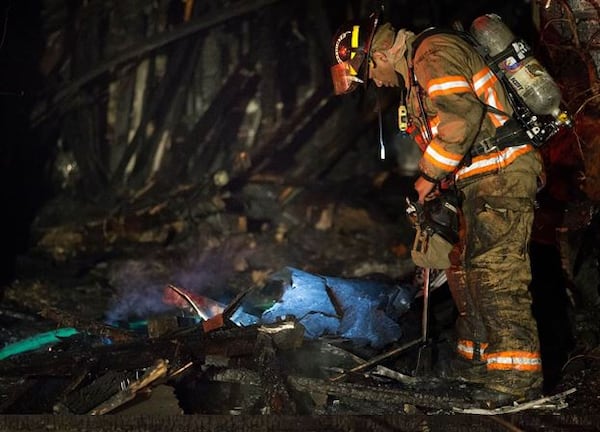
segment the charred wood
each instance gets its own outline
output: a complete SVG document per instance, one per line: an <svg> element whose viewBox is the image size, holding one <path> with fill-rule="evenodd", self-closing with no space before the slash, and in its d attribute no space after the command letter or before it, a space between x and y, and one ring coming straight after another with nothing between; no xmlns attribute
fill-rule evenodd
<svg viewBox="0 0 600 432"><path fill-rule="evenodd" d="M228 368L226 369L214 369L206 374L205 378L215 382L237 383L247 385L258 386L262 386L262 378L258 372L252 369L232 368Z"/></svg>
<svg viewBox="0 0 600 432"><path fill-rule="evenodd" d="M71 376L77 373L78 368L88 368L95 371L120 370L134 370L146 368L158 359L165 358L170 360L175 365L187 363L192 358L188 349L183 345L175 341L165 340L144 340L132 343L98 346L94 347L84 346L80 348L62 351L38 352L20 355L0 362L0 374L4 376Z"/></svg>
<svg viewBox="0 0 600 432"><path fill-rule="evenodd" d="M254 356L263 385L263 402L265 406L263 410L265 414L274 414L279 415L296 413L296 408L295 403L290 396L281 368L278 364L278 360L277 351L270 335L263 333L258 336L256 345L257 351Z"/></svg>
<svg viewBox="0 0 600 432"><path fill-rule="evenodd" d="M451 409L457 407L467 408L472 405L466 401L463 397L454 397L450 395L437 395L433 392L430 393L420 392L416 389L408 389L388 388L381 386L372 386L361 384L332 382L330 381L311 378L294 376L290 375L288 379L289 384L297 390L307 392L321 394L325 393L342 399L347 398L366 401L383 402L389 404L390 411L402 412L405 403L417 406L442 409Z"/></svg>
<svg viewBox="0 0 600 432"><path fill-rule="evenodd" d="M164 111L159 113L153 120L155 130L152 137L143 141L136 155L135 167L132 173L131 183L134 188L139 188L147 181L155 168L160 163L155 160L160 156L156 154L160 151L161 140L165 139L167 132L174 129L177 125L185 106L186 92L197 62L202 41L198 40L195 41L186 41L176 48L182 53L183 63L176 69L171 69L165 76L174 78L167 92L171 102L161 101L160 107L164 106ZM146 130L146 124L140 124L141 130Z"/></svg>
<svg viewBox="0 0 600 432"><path fill-rule="evenodd" d="M252 167L245 173L234 179L236 184L245 182L247 178L270 169L276 172L289 168L292 162L289 158L294 154L294 146L298 146L300 142L297 138L304 133L307 125L314 126L317 118L321 121L329 116L339 101L328 96L328 90L324 87L317 90L312 96L302 103L290 117L283 120L277 129L265 133L257 144L257 147L251 150ZM303 138L307 138L311 133L306 133Z"/></svg>
<svg viewBox="0 0 600 432"><path fill-rule="evenodd" d="M349 415L309 416L243 416L227 414L219 415L163 416L159 415L145 416L132 416L120 415L95 417L77 416L51 416L43 418L45 427L66 432L78 432L84 430L93 430L97 432L111 432L119 430L126 430L130 432L145 432L149 430L185 430L262 432L266 430L289 431L316 431L320 430L339 431L370 431L374 432L444 430L462 431L477 430L493 432L505 432L506 428L496 424L489 418L469 416L430 416L418 415L414 416L392 415L373 416ZM5 416L0 419L0 426L5 430L18 430L22 432L36 432L40 430L40 418L36 416ZM560 424L558 417L553 423ZM590 424L582 420L581 425Z"/></svg>
<svg viewBox="0 0 600 432"><path fill-rule="evenodd" d="M279 365L278 350L297 347L303 336L302 327L293 322L281 322L273 325L222 329L206 334L198 331L201 327L194 327L159 338L105 346L72 347L63 351L57 350L23 355L0 362L0 373L5 381L11 376L25 377L25 381L12 383L11 391L15 396L3 396L2 413L39 413L104 414L112 411L135 398L138 393L147 390L156 383L172 379L192 372L191 365L196 362L207 370L214 369L217 364L226 365L235 364L239 367L245 364L261 370L259 379L263 384L263 399L269 412L293 412L294 403L287 392L286 383Z"/></svg>
<svg viewBox="0 0 600 432"><path fill-rule="evenodd" d="M100 81L74 96L72 100L79 109L68 112L65 117L64 140L65 147L72 151L78 164L81 174L82 187L86 193L95 194L103 190L107 180L106 164L107 148L104 142L104 135L101 131L105 130L106 99L102 92L106 82ZM87 30L83 32L79 32L73 42L72 53L70 60L70 74L78 75L91 64L97 64L102 56L102 48L105 43L103 35L106 25L106 14L100 13L85 14L81 9L76 17L77 25Z"/></svg>
<svg viewBox="0 0 600 432"><path fill-rule="evenodd" d="M324 397L328 395L340 399L352 399L356 401L360 401L387 404L388 412L396 412L403 413L405 404L436 409L468 408L473 405L459 395L444 394L443 390L429 392L425 390L420 391L416 388L411 386L403 388L393 387L386 387L379 385L348 383L335 383L328 380L296 375L292 373L286 376L288 388L297 392L309 394L316 400L321 399L320 394ZM205 378L219 382L238 383L246 385L261 386L265 385L264 379L269 379L257 371L250 369L237 369L231 368L214 371Z"/></svg>
<svg viewBox="0 0 600 432"><path fill-rule="evenodd" d="M60 310L56 308L48 306L43 309L40 313L41 316L55 322L62 327L73 327L78 329L79 331L94 334L100 336L107 337L115 341L116 343L127 342L134 340L135 336L132 332L106 325L102 323L81 318L65 311Z"/></svg>
<svg viewBox="0 0 600 432"><path fill-rule="evenodd" d="M132 118L130 111L134 101L135 89L138 84L135 69L120 77L114 85L116 87L115 91L119 96L115 102L115 116L112 135L115 144L115 148L108 161L109 165L108 170L111 175L115 171L122 153L127 147L129 140ZM149 67L155 63L148 60L147 62Z"/></svg>
<svg viewBox="0 0 600 432"><path fill-rule="evenodd" d="M243 60L240 65L228 78L215 95L213 101L205 112L197 121L190 131L181 145L175 145L178 147L172 156L173 160L171 168L176 173L181 173L185 178L192 179L198 176L198 173L210 173L216 165L215 159L219 156L226 161L232 160L232 143L236 141L236 136L225 136L226 132L237 133L240 120L232 122L231 111L226 114L225 110L230 110L235 106L245 108L249 99L254 95L260 78L248 69Z"/></svg>
<svg viewBox="0 0 600 432"><path fill-rule="evenodd" d="M322 122L327 120L339 101L329 97L329 90L325 87L321 87L297 109L293 113L270 138L270 147L273 152L270 159L266 162L271 162L269 168L274 169L276 172L284 166L288 166L291 161L279 158L286 153L295 154L299 147L302 138L306 140L314 131L314 127L317 119ZM277 161L283 161L279 167L273 166L271 159Z"/></svg>
<svg viewBox="0 0 600 432"><path fill-rule="evenodd" d="M178 88L181 83L179 74L179 70L189 71L195 64L187 57L196 52L197 44L190 41L184 43L173 47L168 62L168 69L172 72L166 74L148 97L148 101L144 106L144 110L140 122L132 139L128 144L112 177L112 183L116 186L125 180L128 167L133 157L137 155L147 162L150 155L144 154L141 150L146 142L156 143L162 134L154 130L151 136L147 137L149 122L158 122L158 129L162 128L162 117L164 113L163 109L174 103ZM136 161L135 165L138 171L143 165L142 161Z"/></svg>
<svg viewBox="0 0 600 432"><path fill-rule="evenodd" d="M121 391L117 393L89 412L92 415L101 415L112 411L135 398L138 392L143 390L151 385L156 381L164 377L167 372L167 364L164 360L159 359L140 377L132 382L128 381L121 383Z"/></svg>
<svg viewBox="0 0 600 432"><path fill-rule="evenodd" d="M287 8L287 5L278 5L264 11L258 19L256 26L257 32L257 37L251 45L251 53L255 55L262 78L259 88L259 92L261 100L260 104L262 113L262 124L269 126L276 124L278 96L276 74L277 60L282 61L277 56L277 51L275 45L276 39L273 35L273 25L279 20L286 23L289 21L280 14L276 15L276 10Z"/></svg>
<svg viewBox="0 0 600 432"><path fill-rule="evenodd" d="M82 92L77 98L81 100L78 109L67 113L64 120L64 144L66 148L72 151L80 171L81 186L83 194L95 195L104 190L107 184L108 176L106 160L107 156L107 147L101 131L105 130L105 122L106 102L104 97L100 96L101 86L97 86L92 89Z"/></svg>
<svg viewBox="0 0 600 432"><path fill-rule="evenodd" d="M16 410L15 406L22 397L25 394L38 385L38 381L34 378L12 377L8 377L2 376L0 383L0 388L2 389L0 393L0 413L4 413L11 410Z"/></svg>
<svg viewBox="0 0 600 432"><path fill-rule="evenodd" d="M167 242L170 237L184 229L186 222L181 220L179 216L172 214L170 209L159 205L147 208L122 214L110 214L100 218L84 221L74 224L70 221L54 227L39 227L34 231L38 239L34 251L51 257L57 262L64 262L85 256L101 256L119 246L124 250L128 245L163 244Z"/></svg>
<svg viewBox="0 0 600 432"><path fill-rule="evenodd" d="M201 326L192 327L168 334L156 339L145 339L111 345L73 347L71 350L30 353L0 361L0 374L4 376L32 376L51 375L60 376L74 374L73 365L81 363L93 364L97 370L127 370L144 368L159 359L167 359L172 366L183 365L195 360L202 359L208 355L230 357L250 357L256 350L257 337L261 334L270 334L279 349L291 349L298 346L298 339L303 333L302 327L294 322L283 322L267 326L259 326L224 328L206 334L202 332Z"/></svg>
<svg viewBox="0 0 600 432"><path fill-rule="evenodd" d="M9 415L12 414L29 414L52 413L54 402L63 396L70 388L74 377L54 376L49 377L44 377L28 378L26 384L24 385L25 391L21 389L13 389L13 391L19 392L19 396L13 400L7 406L3 406L1 413Z"/></svg>
<svg viewBox="0 0 600 432"><path fill-rule="evenodd" d="M126 371L114 370L110 370L105 373L97 377L91 382L68 395L64 400L56 405L55 410L62 412L68 412L74 414L85 414L101 404L119 392L122 388L122 384L127 380L132 378L132 374Z"/></svg>
<svg viewBox="0 0 600 432"><path fill-rule="evenodd" d="M63 88L58 90L51 98L50 105L40 110L32 118L33 125L38 125L56 110L60 108L62 113L72 108L69 103L70 98L86 85L108 72L115 69L124 64L141 57L161 47L217 25L231 19L255 12L279 0L255 0L253 1L245 1L233 7L216 11L192 21L178 29L168 33L157 35L138 46L129 48L103 63L99 64L76 78Z"/></svg>

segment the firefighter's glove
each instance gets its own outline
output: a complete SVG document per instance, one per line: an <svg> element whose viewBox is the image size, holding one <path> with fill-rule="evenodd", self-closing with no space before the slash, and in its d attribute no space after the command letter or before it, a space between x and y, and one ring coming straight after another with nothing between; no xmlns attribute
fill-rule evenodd
<svg viewBox="0 0 600 432"><path fill-rule="evenodd" d="M415 227L416 233L411 253L413 260L417 266L425 268L444 269L450 267L450 261L448 255L458 240L458 199L453 193L445 192L422 204L412 202L407 199L407 215Z"/></svg>

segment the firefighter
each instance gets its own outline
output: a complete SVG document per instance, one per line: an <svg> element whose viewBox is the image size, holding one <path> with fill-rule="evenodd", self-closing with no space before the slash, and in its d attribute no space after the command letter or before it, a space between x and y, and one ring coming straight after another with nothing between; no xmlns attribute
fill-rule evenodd
<svg viewBox="0 0 600 432"><path fill-rule="evenodd" d="M473 399L498 401L521 400L535 396L541 390L542 368L536 323L532 314L528 288L531 278L528 244L533 221L534 201L543 173L540 154L511 117L512 111L503 87L473 46L455 33L427 30L418 36L406 29L397 30L389 23L378 25L377 16L371 16L369 20L341 27L332 40L333 57L332 76L336 95L348 93L370 80L378 87L403 87L410 126L408 130L423 151L419 164L419 175L414 185L420 204L429 199L441 183L451 181L461 200L461 239L449 255L450 266L446 271L451 293L458 311L455 332L454 359L441 367L442 375L476 383Z"/></svg>

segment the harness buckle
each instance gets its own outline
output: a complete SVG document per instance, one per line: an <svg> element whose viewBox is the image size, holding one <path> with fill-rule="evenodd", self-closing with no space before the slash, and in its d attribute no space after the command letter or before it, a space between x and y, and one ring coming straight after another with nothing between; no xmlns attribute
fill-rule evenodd
<svg viewBox="0 0 600 432"><path fill-rule="evenodd" d="M471 155L476 156L487 154L493 151L499 150L497 145L498 141L495 137L491 137L482 140L475 144L471 150Z"/></svg>

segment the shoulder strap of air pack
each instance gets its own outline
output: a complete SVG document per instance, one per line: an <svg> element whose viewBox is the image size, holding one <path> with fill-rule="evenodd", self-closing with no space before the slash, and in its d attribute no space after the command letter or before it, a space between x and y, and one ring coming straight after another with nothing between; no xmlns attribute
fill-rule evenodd
<svg viewBox="0 0 600 432"><path fill-rule="evenodd" d="M500 128L497 135L479 143L474 144L471 151L471 156L474 156L486 153L493 149L503 149L510 146L520 145L529 141L529 139L524 129L520 127L513 116L486 103L481 101L487 111L506 116L511 119L505 126ZM486 51L468 32L450 28L442 28L430 27L419 34L412 43L412 54L413 58L419 46L426 38L436 34L448 34L457 36L464 40L477 51L489 67L490 66L486 60ZM509 96L511 89L504 85L503 80L499 80L502 84L511 103L513 99ZM498 68L491 68L492 72L497 74Z"/></svg>

